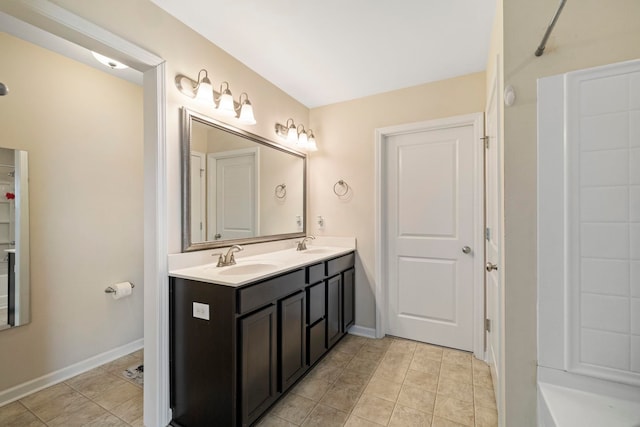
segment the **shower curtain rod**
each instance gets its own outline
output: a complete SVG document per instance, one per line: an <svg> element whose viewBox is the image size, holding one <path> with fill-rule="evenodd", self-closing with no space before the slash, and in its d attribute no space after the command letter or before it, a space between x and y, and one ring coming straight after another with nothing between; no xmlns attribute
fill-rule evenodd
<svg viewBox="0 0 640 427"><path fill-rule="evenodd" d="M546 31L540 44L535 52L535 56L539 57L543 54L546 46L547 41L551 33L555 26L561 12L564 7L567 0L562 0Z"/></svg>

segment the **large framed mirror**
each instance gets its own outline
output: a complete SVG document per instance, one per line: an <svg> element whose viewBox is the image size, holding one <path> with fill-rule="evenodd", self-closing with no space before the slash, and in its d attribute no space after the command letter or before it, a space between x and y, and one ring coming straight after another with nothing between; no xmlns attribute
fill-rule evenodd
<svg viewBox="0 0 640 427"><path fill-rule="evenodd" d="M239 129L183 107L181 144L182 152L182 239L184 252L225 246L301 237L305 235L306 193L306 155L251 133Z"/></svg>
<svg viewBox="0 0 640 427"><path fill-rule="evenodd" d="M29 254L29 211L28 156L27 151L0 148L0 330L24 325L30 322L30 277Z"/></svg>

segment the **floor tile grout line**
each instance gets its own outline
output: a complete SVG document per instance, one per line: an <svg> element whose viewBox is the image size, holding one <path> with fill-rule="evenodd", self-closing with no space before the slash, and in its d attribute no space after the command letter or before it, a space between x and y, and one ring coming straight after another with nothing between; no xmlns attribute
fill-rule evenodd
<svg viewBox="0 0 640 427"><path fill-rule="evenodd" d="M30 413L40 421L46 426L47 424L44 419L43 419L40 417L33 411L28 407L21 401L23 399L18 399L17 401L26 411Z"/></svg>
<svg viewBox="0 0 640 427"><path fill-rule="evenodd" d="M88 396L79 390L68 384L64 381L63 383L70 387L73 390L93 403L94 403L111 415L112 415L120 420L128 426L132 425L127 422L119 416L114 413L110 410L106 408L95 400L95 399ZM105 370L103 370L106 374L119 378L118 376L111 373ZM107 388L98 395L101 395L112 388L117 387L115 386ZM93 370L97 370L105 365L99 366ZM78 410L73 412L79 412ZM121 403L126 403L126 401ZM116 407L120 405L119 403ZM44 424L48 425L47 423ZM86 371L89 372L91 371Z"/></svg>

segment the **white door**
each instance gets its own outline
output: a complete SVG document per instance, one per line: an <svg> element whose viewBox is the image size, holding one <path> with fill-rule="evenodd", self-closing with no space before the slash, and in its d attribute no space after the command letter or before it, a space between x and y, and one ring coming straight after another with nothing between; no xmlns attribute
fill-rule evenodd
<svg viewBox="0 0 640 427"><path fill-rule="evenodd" d="M204 242L205 230L204 224L206 203L205 202L205 163L206 161L204 153L193 151L191 153L191 163L190 167L191 175L190 181L191 185L191 243Z"/></svg>
<svg viewBox="0 0 640 427"><path fill-rule="evenodd" d="M485 271L485 295L486 317L489 323L485 336L486 344L487 361L490 365L495 395L501 401L500 379L501 367L501 333L502 327L501 304L502 298L501 275L498 269L501 253L501 219L500 149L499 126L500 100L498 89L497 75L493 81L486 109L486 134L488 138L485 147L485 219L486 223L485 240L485 251L486 263L490 271Z"/></svg>
<svg viewBox="0 0 640 427"><path fill-rule="evenodd" d="M388 334L469 351L473 350L474 278L474 146L474 126L470 124L389 136L386 143L387 199L387 217Z"/></svg>
<svg viewBox="0 0 640 427"><path fill-rule="evenodd" d="M210 189L211 199L215 201L214 205L210 207L210 212L215 212L215 218L210 217L209 224L216 225L209 230L210 240L247 238L257 236L259 232L258 222L259 216L257 209L258 205L258 190L257 151L249 149L210 155L211 174Z"/></svg>

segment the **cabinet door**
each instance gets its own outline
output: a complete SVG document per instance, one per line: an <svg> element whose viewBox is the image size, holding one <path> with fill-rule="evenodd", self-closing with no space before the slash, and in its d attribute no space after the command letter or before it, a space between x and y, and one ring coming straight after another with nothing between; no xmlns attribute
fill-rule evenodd
<svg viewBox="0 0 640 427"><path fill-rule="evenodd" d="M307 320L308 325L313 325L325 316L325 300L326 296L324 281L312 286L307 289L307 293L308 321Z"/></svg>
<svg viewBox="0 0 640 427"><path fill-rule="evenodd" d="M327 315L326 319L327 323L327 348L331 348L339 339L342 333L342 303L341 280L341 275L337 275L327 280L327 297L326 299Z"/></svg>
<svg viewBox="0 0 640 427"><path fill-rule="evenodd" d="M307 366L306 359L306 321L305 323L306 303L305 292L302 291L279 302L279 317L280 339L279 347L280 355L279 359L280 365L280 392L284 391L290 387L305 371Z"/></svg>
<svg viewBox="0 0 640 427"><path fill-rule="evenodd" d="M248 427L277 397L277 364L276 360L277 354L277 314L275 305L271 305L259 311L240 320L241 344L240 352L241 386L241 404L242 424Z"/></svg>
<svg viewBox="0 0 640 427"><path fill-rule="evenodd" d="M326 345L326 323L325 319L323 319L308 329L308 359L309 365L313 365L325 352L327 348Z"/></svg>
<svg viewBox="0 0 640 427"><path fill-rule="evenodd" d="M342 322L343 328L343 332L347 332L348 328L354 324L354 286L355 270L352 268L342 273L342 282L343 314L343 318Z"/></svg>

